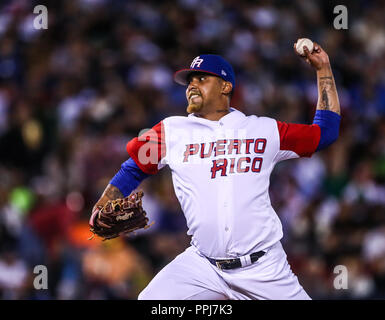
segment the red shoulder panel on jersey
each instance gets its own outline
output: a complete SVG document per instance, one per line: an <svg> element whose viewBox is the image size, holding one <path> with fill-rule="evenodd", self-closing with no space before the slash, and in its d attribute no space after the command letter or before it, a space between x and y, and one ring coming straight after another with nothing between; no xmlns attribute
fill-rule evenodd
<svg viewBox="0 0 385 320"><path fill-rule="evenodd" d="M277 121L280 138L280 150L289 150L294 152L303 157L310 157L316 150L318 146L320 139L321 131L320 127L316 124L309 125L301 124L296 124L288 123Z"/></svg>
<svg viewBox="0 0 385 320"><path fill-rule="evenodd" d="M158 164L161 159L165 156L166 152L164 130L163 122L162 121L157 124L151 129L147 131L138 137L134 138L127 143L126 149L128 153L142 171L148 174L156 174L158 171Z"/></svg>

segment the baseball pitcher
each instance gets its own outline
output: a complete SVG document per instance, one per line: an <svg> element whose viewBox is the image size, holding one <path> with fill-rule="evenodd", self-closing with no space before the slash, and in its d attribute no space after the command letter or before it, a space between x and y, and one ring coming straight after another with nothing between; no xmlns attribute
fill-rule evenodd
<svg viewBox="0 0 385 320"><path fill-rule="evenodd" d="M167 164L171 170L174 190L186 218L191 245L160 271L140 294L139 299L169 300L190 299L310 299L291 269L280 241L283 236L281 223L270 202L268 189L271 172L278 162L292 158L309 157L315 152L326 148L338 138L340 121L340 106L328 54L315 42L311 52L306 46L302 58L316 70L318 89L318 103L313 123L308 125L281 122L271 118L252 115L247 116L229 104L235 87L235 77L233 69L228 62L218 55L203 54L194 58L188 68L177 71L174 76L176 82L186 87L187 110L188 116L175 116L166 118L140 136L129 141L126 148L130 157L112 179L94 207L90 220L91 231L107 240L137 229L149 227L148 220L141 206L142 192L133 192L145 178L155 174Z"/></svg>

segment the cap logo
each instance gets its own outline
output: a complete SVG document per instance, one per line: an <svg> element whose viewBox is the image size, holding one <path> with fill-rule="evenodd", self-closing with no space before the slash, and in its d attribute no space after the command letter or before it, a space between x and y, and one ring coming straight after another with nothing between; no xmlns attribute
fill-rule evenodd
<svg viewBox="0 0 385 320"><path fill-rule="evenodd" d="M201 56L197 56L192 62L190 66L190 68L195 68L197 66L199 69L201 64L204 60L199 57Z"/></svg>
<svg viewBox="0 0 385 320"><path fill-rule="evenodd" d="M227 73L223 70L221 70L221 74L224 76L227 76Z"/></svg>

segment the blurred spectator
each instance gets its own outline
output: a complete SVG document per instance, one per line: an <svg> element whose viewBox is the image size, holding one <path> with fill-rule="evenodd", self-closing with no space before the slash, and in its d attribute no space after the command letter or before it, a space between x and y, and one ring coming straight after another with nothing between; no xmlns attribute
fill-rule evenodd
<svg viewBox="0 0 385 320"><path fill-rule="evenodd" d="M9 248L6 252L0 255L0 291L1 299L18 299L23 298L22 293L27 280L28 270L26 265L23 260L18 257L17 252L11 251L13 250Z"/></svg>
<svg viewBox="0 0 385 320"><path fill-rule="evenodd" d="M84 293L87 299L135 299L143 287L150 279L150 270L145 260L138 254L134 248L124 243L122 239L116 239L111 241L86 252L83 256L82 263L82 267L86 283L90 284Z"/></svg>

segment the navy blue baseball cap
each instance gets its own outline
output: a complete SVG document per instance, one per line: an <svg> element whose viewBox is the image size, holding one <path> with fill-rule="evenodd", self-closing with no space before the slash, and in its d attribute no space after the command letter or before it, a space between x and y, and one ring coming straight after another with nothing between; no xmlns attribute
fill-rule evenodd
<svg viewBox="0 0 385 320"><path fill-rule="evenodd" d="M174 75L174 80L179 84L184 85L188 85L188 78L191 73L196 72L201 72L211 74L220 77L226 81L231 82L234 90L235 86L235 75L232 67L225 59L218 55L208 54L204 54L198 56L194 58L189 68L178 70Z"/></svg>

